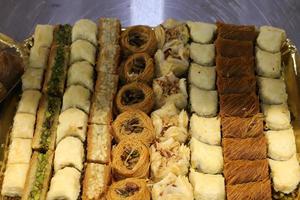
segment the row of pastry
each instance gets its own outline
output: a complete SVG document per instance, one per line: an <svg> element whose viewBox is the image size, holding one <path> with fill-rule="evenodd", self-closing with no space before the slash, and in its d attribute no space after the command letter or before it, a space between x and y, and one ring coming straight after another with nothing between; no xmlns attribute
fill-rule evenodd
<svg viewBox="0 0 300 200"><path fill-rule="evenodd" d="M47 65L49 53L53 38L53 31L54 27L49 25L37 25L34 34L34 44L30 52L28 65L22 78L22 93L13 122L13 125L10 134L10 141L6 166L1 192L2 197L20 197L23 195L23 191L25 187L26 175L30 165L30 160L32 153L32 142L37 115L38 106L42 95L41 94L44 70Z"/></svg>
<svg viewBox="0 0 300 200"><path fill-rule="evenodd" d="M272 197L276 198L289 197L296 198L297 196L298 185L300 181L300 168L296 152L296 147L294 131L291 125L291 119L287 99L286 86L284 81L281 76L282 72L281 61L281 55L280 51L286 38L285 31L274 27L262 26L257 39L256 56L256 60L257 66L256 70L258 75L257 80L258 80L260 100L265 122L266 129L265 133L268 144L268 152L270 171L272 179L274 192Z"/></svg>

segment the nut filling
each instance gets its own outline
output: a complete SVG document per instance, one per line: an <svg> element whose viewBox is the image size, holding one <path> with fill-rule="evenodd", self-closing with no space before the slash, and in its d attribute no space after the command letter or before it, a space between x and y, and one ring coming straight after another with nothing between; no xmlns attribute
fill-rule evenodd
<svg viewBox="0 0 300 200"><path fill-rule="evenodd" d="M172 81L167 78L169 77L165 77L168 79L161 81L163 80L157 80L157 83L161 86L163 90L163 94L166 96L167 96L178 93L180 89L179 86L179 80Z"/></svg>
<svg viewBox="0 0 300 200"><path fill-rule="evenodd" d="M146 43L147 39L145 36L138 32L130 32L128 35L128 40L129 44L136 47L140 47Z"/></svg>
<svg viewBox="0 0 300 200"><path fill-rule="evenodd" d="M139 160L140 154L138 150L136 149L134 149L130 147L126 147L124 150L123 155L122 153L121 158L124 164L129 170L133 169L135 165L136 165Z"/></svg>
<svg viewBox="0 0 300 200"><path fill-rule="evenodd" d="M129 197L134 195L134 193L138 192L140 190L139 186L134 183L132 183L128 182L128 184L127 182L124 188L115 189L115 192L121 196L125 197Z"/></svg>
<svg viewBox="0 0 300 200"><path fill-rule="evenodd" d="M130 105L142 102L144 100L145 96L142 90L134 89L129 90L125 91L122 97L122 104L125 105Z"/></svg>
<svg viewBox="0 0 300 200"><path fill-rule="evenodd" d="M141 133L144 129L141 124L139 119L138 118L135 118L128 120L123 124L122 128L127 135L129 135L133 133L137 133L135 134Z"/></svg>
<svg viewBox="0 0 300 200"><path fill-rule="evenodd" d="M141 74L144 70L146 66L146 62L144 58L143 57L139 57L135 59L134 58L132 65L132 66L129 73L131 74L129 75L133 75L137 74L135 75Z"/></svg>

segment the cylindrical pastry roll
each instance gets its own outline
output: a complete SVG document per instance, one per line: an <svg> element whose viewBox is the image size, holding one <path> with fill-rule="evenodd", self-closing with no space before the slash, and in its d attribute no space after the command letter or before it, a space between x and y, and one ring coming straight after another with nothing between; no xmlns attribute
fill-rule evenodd
<svg viewBox="0 0 300 200"><path fill-rule="evenodd" d="M144 52L147 53L152 56L156 52L157 48L157 43L155 34L153 30L148 26L145 26L140 25L136 26L133 26L126 29L121 35L121 41L120 41L122 48L124 51L125 55L128 55L134 53L140 53Z"/></svg>
<svg viewBox="0 0 300 200"><path fill-rule="evenodd" d="M147 147L141 142L137 140L123 140L113 149L112 154L112 170L113 174L116 179L120 179L133 177L138 178L145 178L148 176L149 172L149 151Z"/></svg>
<svg viewBox="0 0 300 200"><path fill-rule="evenodd" d="M124 75L126 82L141 81L147 82L151 82L154 75L154 65L153 60L148 54L144 53L136 53L138 54L134 54L127 58L127 59L124 65Z"/></svg>
<svg viewBox="0 0 300 200"><path fill-rule="evenodd" d="M121 28L120 20L116 18L100 18L99 21L99 27L98 34L99 38L98 38L100 46L105 46L109 44L119 44L119 43Z"/></svg>
<svg viewBox="0 0 300 200"><path fill-rule="evenodd" d="M118 115L112 125L113 129L114 138L119 142L121 140L137 140L137 139L143 142L144 144L149 145L151 144L155 137L154 132L154 127L152 123L152 120L143 112L139 110L128 110Z"/></svg>
<svg viewBox="0 0 300 200"><path fill-rule="evenodd" d="M146 113L149 113L152 109L154 102L154 95L153 91L150 87L143 83L137 82L133 82L122 87L119 91L116 97L116 104L119 111L119 112L123 112L130 109L138 109Z"/></svg>
<svg viewBox="0 0 300 200"><path fill-rule="evenodd" d="M108 191L106 196L107 200L150 200L150 192L144 179L130 178L124 180L113 183L110 187Z"/></svg>
<svg viewBox="0 0 300 200"><path fill-rule="evenodd" d="M218 93L221 94L243 93L257 92L256 91L256 78L253 73L253 75L251 76L237 77L229 78L221 77L221 76L217 78L217 83Z"/></svg>
<svg viewBox="0 0 300 200"><path fill-rule="evenodd" d="M227 39L224 39L219 37L215 42L216 50L219 55L226 57L235 57L246 56L251 57L253 54L254 53L253 48L253 42L249 41L239 41Z"/></svg>

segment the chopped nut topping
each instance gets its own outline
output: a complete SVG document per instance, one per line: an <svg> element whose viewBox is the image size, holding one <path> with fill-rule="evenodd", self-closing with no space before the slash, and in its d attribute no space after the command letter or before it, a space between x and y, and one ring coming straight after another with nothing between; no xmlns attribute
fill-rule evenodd
<svg viewBox="0 0 300 200"><path fill-rule="evenodd" d="M116 189L115 192L120 195L124 197L128 197L134 195L135 192L139 191L140 187L139 189L139 186L134 183L129 182L127 183L126 184L124 188L122 188Z"/></svg>
<svg viewBox="0 0 300 200"><path fill-rule="evenodd" d="M121 158L124 164L127 168L131 170L131 168L132 170L138 161L140 156L140 155L139 151L130 147L126 147L124 150L123 155L122 153Z"/></svg>
<svg viewBox="0 0 300 200"><path fill-rule="evenodd" d="M134 118L126 121L125 122L122 127L123 128L125 129L125 133L129 135L132 133L141 133L143 131L144 127L140 124L140 120L138 118Z"/></svg>

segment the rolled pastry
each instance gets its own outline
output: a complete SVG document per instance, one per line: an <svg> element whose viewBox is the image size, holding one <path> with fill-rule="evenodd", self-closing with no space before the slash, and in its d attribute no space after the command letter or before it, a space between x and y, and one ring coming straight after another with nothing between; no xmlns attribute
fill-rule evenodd
<svg viewBox="0 0 300 200"><path fill-rule="evenodd" d="M112 74L118 74L119 69L120 51L121 51L119 45L114 45L110 44L101 47L99 52L98 57L96 68L96 69L99 73Z"/></svg>
<svg viewBox="0 0 300 200"><path fill-rule="evenodd" d="M100 18L99 21L99 25L98 38L100 46L105 46L111 44L119 44L120 35L121 31L121 27L120 20L116 18Z"/></svg>
<svg viewBox="0 0 300 200"><path fill-rule="evenodd" d="M32 140L30 139L26 139L14 138L11 143L9 147L8 154L7 164L24 164L29 163L31 157L32 151L31 146Z"/></svg>
<svg viewBox="0 0 300 200"><path fill-rule="evenodd" d="M75 84L81 85L87 88L91 91L95 90L94 89L93 78L94 80L94 70L92 66L86 61L80 61L82 62L77 62L71 65L68 71L67 87L69 87L72 85L77 85Z"/></svg>
<svg viewBox="0 0 300 200"><path fill-rule="evenodd" d="M54 168L55 172L67 166L70 166L76 168L77 170L82 171L83 167L84 155L84 149L83 144L80 139L73 137L66 137L60 141L56 147L55 151L54 164Z"/></svg>
<svg viewBox="0 0 300 200"><path fill-rule="evenodd" d="M34 128L35 123L36 119L34 115L25 113L16 113L13 124L11 133L11 137L14 138L33 138Z"/></svg>
<svg viewBox="0 0 300 200"><path fill-rule="evenodd" d="M272 105L262 104L262 110L265 117L266 126L268 129L275 130L282 130L287 129L291 127L290 123L291 121L290 113L287 105L285 104L276 105Z"/></svg>
<svg viewBox="0 0 300 200"><path fill-rule="evenodd" d="M79 39L86 40L90 42L94 45L97 46L97 33L98 31L96 23L88 19L81 19L77 21L76 21L72 29L72 42L73 42Z"/></svg>
<svg viewBox="0 0 300 200"><path fill-rule="evenodd" d="M172 138L169 139L163 142L153 144L150 148L151 172L154 181L158 181L162 179L167 176L170 172L176 175L176 176L181 175L186 175L188 172L189 167L190 163L190 150L187 146L176 141Z"/></svg>
<svg viewBox="0 0 300 200"><path fill-rule="evenodd" d="M198 64L206 66L212 66L214 65L215 55L215 45L213 44L200 44L192 42L190 46L190 56L193 61Z"/></svg>
<svg viewBox="0 0 300 200"><path fill-rule="evenodd" d="M39 47L48 47L48 49L51 45L53 40L53 36L54 26L50 25L44 25L38 24L35 29L34 36L34 46Z"/></svg>
<svg viewBox="0 0 300 200"><path fill-rule="evenodd" d="M149 152L148 147L138 140L134 141L135 140L122 140L112 151L112 161L111 165L113 174L116 179L133 178L144 178L148 177L149 171Z"/></svg>
<svg viewBox="0 0 300 200"><path fill-rule="evenodd" d="M242 41L250 41L254 42L256 40L257 34L255 26L251 25L241 25L227 24L220 22L215 23L217 24L218 37L221 37L225 39L237 40Z"/></svg>
<svg viewBox="0 0 300 200"><path fill-rule="evenodd" d="M41 96L41 92L40 92L36 90L27 90L22 93L22 96L19 102L17 112L20 113L26 113L36 115L37 110Z"/></svg>
<svg viewBox="0 0 300 200"><path fill-rule="evenodd" d="M73 136L78 138L82 141L85 141L86 138L87 122L88 117L87 114L80 110L75 108L71 108L66 110L59 115L59 124L57 128L56 143L57 144L64 138L68 136Z"/></svg>
<svg viewBox="0 0 300 200"><path fill-rule="evenodd" d="M219 117L215 117L209 118L197 116L196 114L193 114L191 118L190 119L190 130L191 136L198 140L207 144L214 145L220 145L221 141L221 128L220 119Z"/></svg>
<svg viewBox="0 0 300 200"><path fill-rule="evenodd" d="M256 78L253 73L253 75L252 76L234 77L230 78L224 77L218 77L217 82L218 93L222 95L223 94L230 94L243 93L247 93L256 92Z"/></svg>
<svg viewBox="0 0 300 200"><path fill-rule="evenodd" d="M213 90L215 89L216 75L216 71L215 67L207 67L199 65L195 63L191 63L189 71L189 83L194 85L201 89L208 90Z"/></svg>
<svg viewBox="0 0 300 200"><path fill-rule="evenodd" d="M259 30L259 34L257 38L257 43L260 48L266 51L273 53L279 52L285 39L286 39L286 35L285 30L270 26L261 26Z"/></svg>
<svg viewBox="0 0 300 200"><path fill-rule="evenodd" d="M40 68L45 69L47 65L48 57L49 53L49 49L48 47L36 46L35 45L30 49L29 62L29 67L34 68Z"/></svg>
<svg viewBox="0 0 300 200"><path fill-rule="evenodd" d="M268 142L268 155L271 159L276 160L287 160L291 158L296 152L296 147L295 136L292 128L290 128L290 129L278 131L272 131L270 130L265 132L266 137Z"/></svg>
<svg viewBox="0 0 300 200"><path fill-rule="evenodd" d="M215 41L216 53L224 57L230 57L228 58L245 56L249 57L253 56L253 42L249 41L241 41L226 39L224 39L220 37L217 37L219 38Z"/></svg>
<svg viewBox="0 0 300 200"><path fill-rule="evenodd" d="M164 141L170 139L168 138L172 138L177 141L184 144L188 137L188 115L186 111L185 110L181 110L181 111L176 108L174 104L170 103L169 103L167 104L166 104L161 108L153 112L152 112L151 116L152 122L154 126L156 137L160 141Z"/></svg>
<svg viewBox="0 0 300 200"><path fill-rule="evenodd" d="M82 110L87 113L89 113L90 107L90 98L91 94L90 91L82 86L78 85L71 85L71 86L67 88L63 96L63 100L62 111L64 111L69 108L77 108Z"/></svg>
<svg viewBox="0 0 300 200"><path fill-rule="evenodd" d="M202 90L193 85L191 85L190 90L190 97L191 111L194 112L200 116L207 117L211 117L216 116L218 107L218 98L217 91L214 90L210 91Z"/></svg>
<svg viewBox="0 0 300 200"><path fill-rule="evenodd" d="M170 173L160 181L154 184L153 185L151 193L152 193L152 199L155 200L172 200L177 199L194 200L192 187L188 180L188 178L184 176L177 176L172 173Z"/></svg>
<svg viewBox="0 0 300 200"><path fill-rule="evenodd" d="M287 99L287 96L285 82L281 79L276 79L259 77L258 80L259 92L260 98L264 104L279 104L286 103Z"/></svg>
<svg viewBox="0 0 300 200"><path fill-rule="evenodd" d="M259 76L261 76L271 78L279 78L281 74L281 54L280 52L276 53L270 53L266 51L264 51L258 48L256 48L256 71Z"/></svg>
<svg viewBox="0 0 300 200"><path fill-rule="evenodd" d="M221 175L214 175L197 172L193 169L192 168L189 174L189 179L193 187L193 191L195 200L209 199L210 200L225 200L226 195L225 194L225 184L224 177Z"/></svg>
<svg viewBox="0 0 300 200"><path fill-rule="evenodd" d="M223 162L222 147L220 146L209 145L201 142L196 139L192 137L190 141L191 157L191 167L199 171L204 173L215 174L221 173L223 169Z"/></svg>
<svg viewBox="0 0 300 200"><path fill-rule="evenodd" d="M86 61L90 63L91 65L95 65L96 48L92 44L87 41L80 39L72 43L71 48L70 62L71 64L78 61Z"/></svg>
<svg viewBox="0 0 300 200"><path fill-rule="evenodd" d="M211 43L212 41L217 28L215 24L211 24L203 22L197 22L187 21L187 26L188 26L190 31L190 35L193 41L196 42L204 44Z"/></svg>
<svg viewBox="0 0 300 200"><path fill-rule="evenodd" d="M110 125L99 125L93 124L88 126L87 139L87 159L89 162L93 162L98 163L107 164L110 162L111 148L111 142L112 138L111 133L111 129Z"/></svg>
<svg viewBox="0 0 300 200"><path fill-rule="evenodd" d="M145 145L150 145L155 138L154 125L153 127L152 121L145 113L139 110L128 110L118 115L112 125L114 138L118 143L122 140L138 140L142 141Z"/></svg>
<svg viewBox="0 0 300 200"><path fill-rule="evenodd" d="M37 89L35 90L40 90L41 88L43 77L43 69L37 68L29 68L31 67L27 68L25 72L22 77L22 88L23 92L25 90L31 89L32 90Z"/></svg>
<svg viewBox="0 0 300 200"><path fill-rule="evenodd" d="M65 167L64 169L58 170L52 178L51 181L50 188L47 195L47 200L63 199L76 200L78 199L80 191L80 173L77 169L70 167Z"/></svg>
<svg viewBox="0 0 300 200"><path fill-rule="evenodd" d="M129 178L116 182L115 182L110 186L106 196L106 198L108 200L150 200L150 192L149 190L145 179Z"/></svg>

